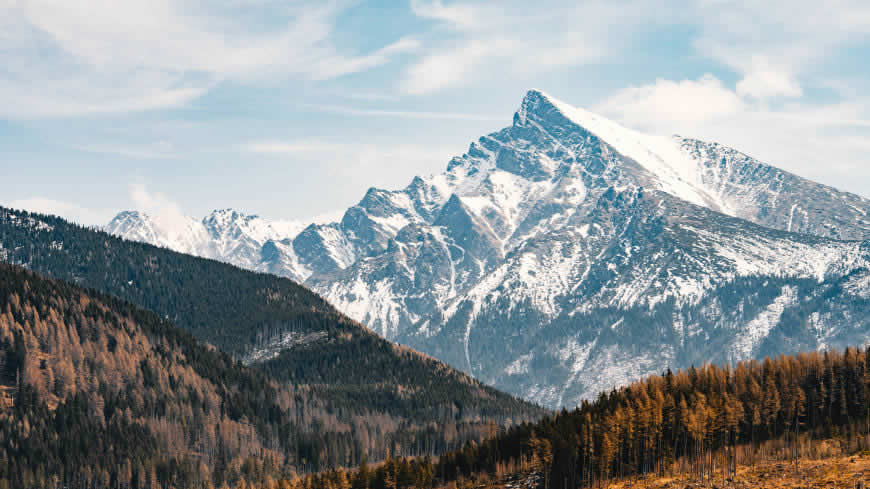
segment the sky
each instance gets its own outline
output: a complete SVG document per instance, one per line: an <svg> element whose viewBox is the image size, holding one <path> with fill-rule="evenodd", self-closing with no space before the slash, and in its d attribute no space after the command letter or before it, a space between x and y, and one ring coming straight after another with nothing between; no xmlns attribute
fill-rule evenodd
<svg viewBox="0 0 870 489"><path fill-rule="evenodd" d="M870 197L870 6L866 0L734 2L725 0L521 1L486 2L437 0L353 1L259 0L0 0L0 205L56 214L90 225L104 224L120 210L169 211L200 217L214 209L230 208L275 219L326 219L357 202L369 187L402 188L416 175L438 173L476 138L508 126L526 91L533 87L642 131L688 136L726 144L771 164L825 184Z"/></svg>

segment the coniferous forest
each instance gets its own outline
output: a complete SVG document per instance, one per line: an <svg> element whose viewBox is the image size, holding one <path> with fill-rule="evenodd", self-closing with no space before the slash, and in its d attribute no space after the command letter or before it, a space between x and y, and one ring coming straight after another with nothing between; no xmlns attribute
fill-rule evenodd
<svg viewBox="0 0 870 489"><path fill-rule="evenodd" d="M421 378L421 386L396 384L380 392L366 392L363 376L348 382L360 382L354 390L276 380L263 370L247 367L225 353L203 344L168 321L114 297L41 277L19 267L0 264L0 488L35 487L202 487L277 479L299 473L395 455L436 454L492 434L494 421L482 421L488 415L510 422L514 413L534 414L536 410L453 372L443 365L398 348L390 357L409 379ZM427 382L440 387L440 394L455 392L450 413L432 413L432 408L445 405L425 396L414 398L415 389L425 393ZM446 371L437 382L427 378L440 369ZM426 416L447 421L440 423L419 421Z"/></svg>
<svg viewBox="0 0 870 489"><path fill-rule="evenodd" d="M486 487L510 474L533 474L537 487L559 489L586 487L607 487L607 481L650 475L689 473L701 478L726 480L734 475L738 467L774 455L794 461L814 451L814 440L838 440L853 453L868 453L870 442L870 346L839 351L814 352L740 363L734 368L707 366L654 376L586 402L573 411L565 411L536 423L524 423L480 444L471 443L436 460L389 460L374 471L365 466L354 472L335 471L277 485L302 489L339 489L347 487L377 489L436 487Z"/></svg>

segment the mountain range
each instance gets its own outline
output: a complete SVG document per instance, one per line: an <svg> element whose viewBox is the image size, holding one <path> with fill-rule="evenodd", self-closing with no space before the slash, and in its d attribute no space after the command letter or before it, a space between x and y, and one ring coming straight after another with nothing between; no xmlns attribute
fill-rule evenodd
<svg viewBox="0 0 870 489"><path fill-rule="evenodd" d="M526 94L510 126L474 141L466 153L451 160L442 174L416 178L402 190L372 189L337 222L300 227L224 210L169 231L157 218L133 211L120 213L105 229L111 234L290 278L316 291L339 310L387 338L432 355L500 389L552 407L572 407L602 391L669 368L712 362L727 363L769 355L866 343L870 329L870 200L807 180L722 145L678 136L664 137L639 133L534 89Z"/></svg>

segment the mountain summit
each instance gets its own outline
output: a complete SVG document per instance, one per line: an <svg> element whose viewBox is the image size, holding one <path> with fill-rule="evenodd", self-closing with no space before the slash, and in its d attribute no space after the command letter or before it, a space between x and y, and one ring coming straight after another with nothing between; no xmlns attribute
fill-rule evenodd
<svg viewBox="0 0 870 489"><path fill-rule="evenodd" d="M408 187L395 191L372 189L336 223L310 225L295 236L275 237L262 244L255 264L245 254L222 253L219 259L303 281L343 311L389 338L425 351L498 387L550 406L572 406L600 391L666 368L713 362L729 362L772 354L865 342L870 324L870 242L870 200L803 179L727 147L687 138L645 135L532 89L525 96L511 126L476 140L439 175L414 178ZM126 236L149 236L144 227Z"/></svg>

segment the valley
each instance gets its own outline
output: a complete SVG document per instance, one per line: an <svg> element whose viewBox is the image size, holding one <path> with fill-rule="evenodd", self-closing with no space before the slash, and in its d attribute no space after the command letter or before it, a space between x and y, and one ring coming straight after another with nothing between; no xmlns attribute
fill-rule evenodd
<svg viewBox="0 0 870 489"><path fill-rule="evenodd" d="M398 0L0 0L0 489L870 489L870 2L866 0L748 2L733 0Z"/></svg>

